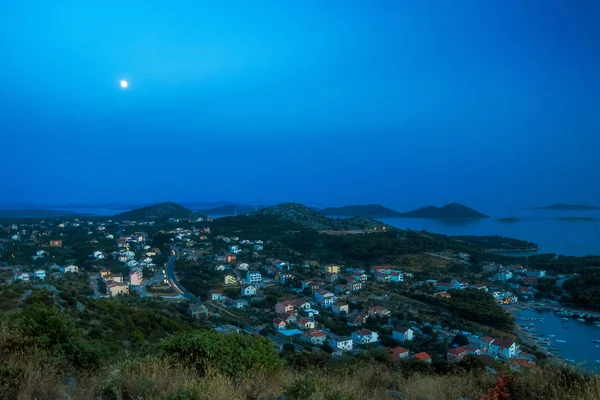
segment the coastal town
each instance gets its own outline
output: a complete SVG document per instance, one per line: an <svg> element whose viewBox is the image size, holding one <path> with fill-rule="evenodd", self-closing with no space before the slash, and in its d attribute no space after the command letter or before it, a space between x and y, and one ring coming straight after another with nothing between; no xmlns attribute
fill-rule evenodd
<svg viewBox="0 0 600 400"><path fill-rule="evenodd" d="M78 219L24 221L0 226L0 250L4 260L0 268L5 287L25 286L30 290L56 290L61 281L76 279L84 283L83 290L90 299L116 301L127 298L157 298L163 301L186 305L187 318L223 333L259 334L272 340L280 352L287 351L322 353L334 360L344 356L357 356L375 353L382 354L393 363L411 360L427 363L437 360L456 363L470 356L480 361L490 374L501 368L534 369L539 355L556 357L549 349L552 339L536 337L530 321L518 320L515 332L499 329L504 325L469 318L468 310L444 311L446 306L454 301L489 301L508 313L517 309L534 307L539 279L546 278L546 271L490 262L477 263L477 274L452 273L458 266L469 268L474 266L469 253L444 250L424 255L423 262L443 261L438 277L418 265L347 265L299 258L297 253L290 259L275 258L271 250L277 245L272 239L217 234L213 232L213 217L178 218L172 217L160 222L149 220ZM198 271L202 271L202 279L193 278Z"/></svg>

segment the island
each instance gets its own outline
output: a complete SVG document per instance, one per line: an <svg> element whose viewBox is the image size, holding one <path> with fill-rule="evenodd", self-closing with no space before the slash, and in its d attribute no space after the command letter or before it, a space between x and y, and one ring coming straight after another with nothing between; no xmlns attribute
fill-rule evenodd
<svg viewBox="0 0 600 400"><path fill-rule="evenodd" d="M563 204L553 204L551 205L544 206L540 207L535 208L537 209L552 210L600 210L600 207L587 205L583 205Z"/></svg>
<svg viewBox="0 0 600 400"><path fill-rule="evenodd" d="M370 204L368 205L356 205L337 207L330 207L320 210L320 213L327 216L366 216L374 218L394 218L402 215L397 211L378 204Z"/></svg>
<svg viewBox="0 0 600 400"><path fill-rule="evenodd" d="M452 203L442 207L430 206L424 207L411 211L403 213L400 213L398 217L403 218L412 218L435 219L480 219L489 218L489 216L461 204L456 203Z"/></svg>
<svg viewBox="0 0 600 400"><path fill-rule="evenodd" d="M171 202L165 202L136 209L115 215L114 218L120 220L144 220L160 218L187 218L195 215L192 211L178 204Z"/></svg>

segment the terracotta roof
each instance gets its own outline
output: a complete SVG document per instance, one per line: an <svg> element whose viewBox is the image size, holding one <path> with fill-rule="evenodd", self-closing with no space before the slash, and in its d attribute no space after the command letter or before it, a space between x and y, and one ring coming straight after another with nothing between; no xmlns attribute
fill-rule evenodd
<svg viewBox="0 0 600 400"><path fill-rule="evenodd" d="M455 354L457 355L463 353L467 351L464 347L459 347L457 348L453 348L448 350L448 353Z"/></svg>
<svg viewBox="0 0 600 400"><path fill-rule="evenodd" d="M493 343L496 346L503 348L510 348L514 343L515 342L510 340L504 339L495 339Z"/></svg>
<svg viewBox="0 0 600 400"><path fill-rule="evenodd" d="M486 336L481 339L483 342L490 343L494 342L495 339L490 337L489 337Z"/></svg>
<svg viewBox="0 0 600 400"><path fill-rule="evenodd" d="M405 327L401 326L396 326L394 329L394 331L398 332L403 334L407 332L410 328Z"/></svg>
<svg viewBox="0 0 600 400"><path fill-rule="evenodd" d="M425 352L421 352L414 355L414 358L418 360L424 361L428 361L431 360L431 356Z"/></svg>

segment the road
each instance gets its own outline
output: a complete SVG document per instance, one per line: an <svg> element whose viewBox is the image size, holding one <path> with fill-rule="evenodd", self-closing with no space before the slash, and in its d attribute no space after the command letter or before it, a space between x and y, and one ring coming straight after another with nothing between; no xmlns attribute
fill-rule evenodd
<svg viewBox="0 0 600 400"><path fill-rule="evenodd" d="M168 261L165 269L167 281L171 287L175 289L181 296L187 300L199 302L198 298L184 288L179 282L175 274L175 269L174 271L175 264L178 254L178 250L175 248L171 248L172 254Z"/></svg>

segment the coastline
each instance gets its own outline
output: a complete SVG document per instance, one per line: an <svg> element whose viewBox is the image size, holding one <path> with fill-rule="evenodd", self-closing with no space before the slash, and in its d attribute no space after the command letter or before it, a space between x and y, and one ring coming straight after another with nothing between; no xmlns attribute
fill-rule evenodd
<svg viewBox="0 0 600 400"><path fill-rule="evenodd" d="M541 246L538 246L534 248L513 249L491 249L484 251L487 253L497 253L518 252L535 252L541 250Z"/></svg>

